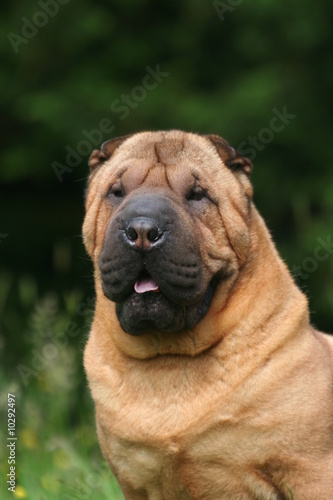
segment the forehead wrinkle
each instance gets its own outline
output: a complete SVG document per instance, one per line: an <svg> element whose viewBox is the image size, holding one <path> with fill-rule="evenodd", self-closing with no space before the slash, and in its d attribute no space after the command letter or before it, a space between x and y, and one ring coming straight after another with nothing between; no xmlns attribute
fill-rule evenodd
<svg viewBox="0 0 333 500"><path fill-rule="evenodd" d="M170 187L168 179L166 173L166 167L159 163L154 165L153 165L149 168L146 176L144 181L147 186L158 187L165 187L166 185Z"/></svg>
<svg viewBox="0 0 333 500"><path fill-rule="evenodd" d="M182 161L181 164L177 165L171 166L165 169L165 174L168 186L173 192L179 195L183 195L184 191L190 187L192 183L192 177L191 172Z"/></svg>
<svg viewBox="0 0 333 500"><path fill-rule="evenodd" d="M184 142L183 138L173 138L169 136L165 135L162 139L155 141L154 146L154 153L158 163L161 163L165 165L173 164L179 161L182 155L184 148Z"/></svg>
<svg viewBox="0 0 333 500"><path fill-rule="evenodd" d="M173 190L173 188L168 175L168 170L165 166L165 176L168 187L172 190Z"/></svg>
<svg viewBox="0 0 333 500"><path fill-rule="evenodd" d="M189 184L188 175L194 175L199 179L210 178L218 175L224 167L222 160L216 155L212 148L207 150L207 142L204 138L197 136L184 137L165 141L165 134L151 134L150 141L143 145L137 140L129 148L121 147L115 152L114 156L104 163L91 181L100 184L109 184L122 175L128 184L141 185L147 180L150 172L156 167L163 168L165 177L164 181L168 187L175 191L179 191L184 184ZM178 173L174 180L173 170ZM145 133L137 135L146 136Z"/></svg>
<svg viewBox="0 0 333 500"><path fill-rule="evenodd" d="M153 160L149 159L149 160L142 158L143 159L133 161L132 164L127 167L124 173L124 181L129 187L136 188L146 183L157 185L156 180L160 175L160 169L164 167ZM149 175L151 179L155 177L155 181L150 182Z"/></svg>
<svg viewBox="0 0 333 500"><path fill-rule="evenodd" d="M113 164L112 159L106 162L101 166L99 171L95 175L92 180L93 184L103 185L107 185L111 182L118 177L121 177L128 167L124 166L119 166L117 169Z"/></svg>

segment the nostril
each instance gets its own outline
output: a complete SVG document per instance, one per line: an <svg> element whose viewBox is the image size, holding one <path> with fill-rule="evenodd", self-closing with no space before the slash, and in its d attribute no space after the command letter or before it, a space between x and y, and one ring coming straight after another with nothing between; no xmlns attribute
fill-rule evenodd
<svg viewBox="0 0 333 500"><path fill-rule="evenodd" d="M132 227L131 226L127 228L125 232L129 240L133 241L137 240L138 236L136 230Z"/></svg>
<svg viewBox="0 0 333 500"><path fill-rule="evenodd" d="M149 241L152 242L156 242L160 237L162 233L157 227L155 227L150 230L147 235Z"/></svg>
<svg viewBox="0 0 333 500"><path fill-rule="evenodd" d="M132 248L136 249L140 249L147 250L154 246L161 238L163 234L163 230L159 228L155 221L148 218L138 217L128 221L127 226L124 232L127 242Z"/></svg>

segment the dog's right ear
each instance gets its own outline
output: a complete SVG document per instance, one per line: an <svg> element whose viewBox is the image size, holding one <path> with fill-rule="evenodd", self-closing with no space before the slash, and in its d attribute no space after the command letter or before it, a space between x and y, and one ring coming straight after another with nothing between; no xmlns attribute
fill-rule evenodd
<svg viewBox="0 0 333 500"><path fill-rule="evenodd" d="M89 161L89 165L91 172L93 171L112 156L115 151L122 143L134 134L127 134L129 135L122 136L117 138L111 139L103 143L100 150L93 150L90 156Z"/></svg>

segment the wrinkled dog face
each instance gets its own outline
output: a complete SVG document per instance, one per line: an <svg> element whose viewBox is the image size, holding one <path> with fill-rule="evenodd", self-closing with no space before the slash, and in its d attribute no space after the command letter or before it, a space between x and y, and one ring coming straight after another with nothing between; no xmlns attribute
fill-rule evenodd
<svg viewBox="0 0 333 500"><path fill-rule="evenodd" d="M186 328L192 328L208 310L214 287L213 276L203 268L201 256L194 225L190 216L192 203L200 206L203 212L209 202L201 190L194 187L195 179L183 197L176 197L164 190L153 192L135 186L132 190L123 179L121 191L129 195L121 202L115 215L111 220L106 235L99 263L104 294L111 300L117 303L117 315L123 329L130 334L144 333L153 328L164 331L176 331ZM111 187L110 198L118 198Z"/></svg>
<svg viewBox="0 0 333 500"><path fill-rule="evenodd" d="M251 164L241 157L223 140L214 136L202 137L175 131L173 132L143 133L103 144L102 151L94 151L90 160L92 171L87 200L87 213L84 225L85 244L99 270L97 277L101 282L103 293L111 301L116 303L116 313L122 329L129 334L138 335L153 331L175 332L193 328L207 312L216 288L231 279L245 260L249 241L249 235L246 221L249 216L251 191L248 176ZM96 241L95 224L103 228L103 241Z"/></svg>

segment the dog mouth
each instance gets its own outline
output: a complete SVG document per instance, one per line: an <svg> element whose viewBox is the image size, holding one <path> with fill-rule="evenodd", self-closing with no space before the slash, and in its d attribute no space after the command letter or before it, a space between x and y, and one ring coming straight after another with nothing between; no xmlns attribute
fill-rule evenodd
<svg viewBox="0 0 333 500"><path fill-rule="evenodd" d="M119 322L124 332L133 336L140 336L149 333L159 332L174 333L193 328L206 314L208 310L217 285L217 280L214 278L209 284L199 301L191 305L185 306L167 298L157 283L145 269L140 273L134 284L132 291L124 300L116 303L116 311Z"/></svg>
<svg viewBox="0 0 333 500"><path fill-rule="evenodd" d="M160 290L159 286L146 270L142 270L144 271L141 271L137 279L134 284L134 291L139 294L143 294L151 292L156 293L160 292Z"/></svg>
<svg viewBox="0 0 333 500"><path fill-rule="evenodd" d="M215 283L214 279L205 286L202 281L199 265L193 262L179 264L162 258L152 260L150 256L146 259L134 259L131 254L126 263L119 264L111 259L100 258L100 266L103 292L108 299L115 302L117 318L123 330L130 335L139 336L147 333L162 332L171 333L193 328L208 311L215 288Z"/></svg>

